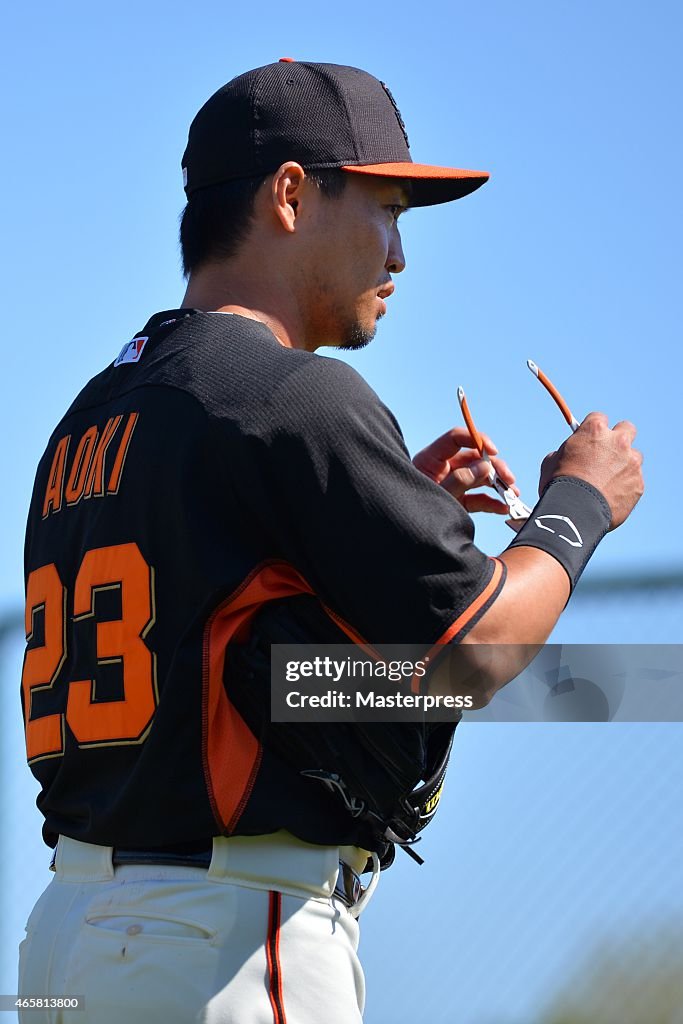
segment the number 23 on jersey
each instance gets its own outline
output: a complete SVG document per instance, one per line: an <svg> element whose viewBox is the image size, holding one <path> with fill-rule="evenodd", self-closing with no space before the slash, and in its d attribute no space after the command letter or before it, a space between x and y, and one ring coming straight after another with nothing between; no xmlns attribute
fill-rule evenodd
<svg viewBox="0 0 683 1024"><path fill-rule="evenodd" d="M66 723L80 746L140 743L146 736L158 702L155 656L144 641L154 622L154 569L147 564L135 542L92 549L85 553L73 585L73 617L67 616L68 590L53 562L32 571L28 577L25 626L28 644L22 674L22 689L25 715L27 758L28 762L63 755ZM96 677L63 681L61 677L68 651L70 624L91 618L95 623L97 665L118 663L122 666L123 698L115 700L98 700ZM105 590L119 590L121 606L121 618L96 621L96 593ZM40 692L64 687L64 711L40 715L34 705L39 706ZM44 633L42 645L33 646L36 614L43 611Z"/></svg>

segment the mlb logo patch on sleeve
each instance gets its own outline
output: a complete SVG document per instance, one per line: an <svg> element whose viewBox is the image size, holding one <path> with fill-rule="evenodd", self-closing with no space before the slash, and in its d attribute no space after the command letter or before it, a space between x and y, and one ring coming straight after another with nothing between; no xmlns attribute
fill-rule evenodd
<svg viewBox="0 0 683 1024"><path fill-rule="evenodd" d="M135 363L139 361L149 336L143 336L134 338L124 346L113 364L116 367L125 363Z"/></svg>

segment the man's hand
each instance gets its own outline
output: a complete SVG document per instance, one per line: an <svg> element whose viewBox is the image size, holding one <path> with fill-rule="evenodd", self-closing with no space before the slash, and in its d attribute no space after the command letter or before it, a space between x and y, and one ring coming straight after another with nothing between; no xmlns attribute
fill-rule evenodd
<svg viewBox="0 0 683 1024"><path fill-rule="evenodd" d="M467 494L472 489L488 485L489 466L480 456L466 427L456 427L445 433L417 454L412 461L417 468L436 483L443 487L471 513L481 511L507 515L510 511L504 502L485 493ZM493 465L501 479L519 495L519 491L514 485L515 478L506 463L496 456L498 449L487 435L481 434L482 438Z"/></svg>
<svg viewBox="0 0 683 1024"><path fill-rule="evenodd" d="M592 411L583 421L575 433L564 442L558 451L550 453L542 462L539 488L540 495L554 477L566 475L580 478L591 484L603 494L612 512L611 531L622 524L629 515L644 491L644 483L641 469L643 460L643 454L631 446L637 432L635 426L628 421L621 421L610 430L606 414Z"/></svg>

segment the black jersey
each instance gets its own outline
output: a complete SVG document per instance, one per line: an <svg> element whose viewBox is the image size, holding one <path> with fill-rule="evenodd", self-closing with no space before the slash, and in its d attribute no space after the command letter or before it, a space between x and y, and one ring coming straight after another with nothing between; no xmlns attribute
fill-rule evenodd
<svg viewBox="0 0 683 1024"><path fill-rule="evenodd" d="M28 761L42 788L38 800L46 842L54 846L57 834L104 845L153 847L233 834L264 834L284 827L308 842L363 844L351 818L334 798L268 749L242 709L230 673L229 645L245 638L255 617L269 601L309 595L343 636L369 643L435 643L461 639L501 589L504 567L474 547L472 521L460 504L412 465L397 422L359 375L344 362L283 347L265 325L236 315L178 310L155 315L112 364L88 383L58 425L39 464L28 520L25 555L27 648L22 683Z"/></svg>

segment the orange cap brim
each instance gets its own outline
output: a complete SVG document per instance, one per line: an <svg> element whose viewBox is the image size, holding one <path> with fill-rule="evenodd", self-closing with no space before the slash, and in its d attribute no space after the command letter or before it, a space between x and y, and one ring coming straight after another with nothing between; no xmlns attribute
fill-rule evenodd
<svg viewBox="0 0 683 1024"><path fill-rule="evenodd" d="M407 161L364 165L345 165L341 169L348 172L378 177L399 178L410 182L411 190L410 206L433 205L459 199L473 192L487 181L489 177L488 172L419 164Z"/></svg>

